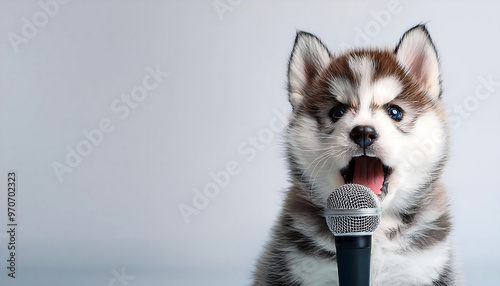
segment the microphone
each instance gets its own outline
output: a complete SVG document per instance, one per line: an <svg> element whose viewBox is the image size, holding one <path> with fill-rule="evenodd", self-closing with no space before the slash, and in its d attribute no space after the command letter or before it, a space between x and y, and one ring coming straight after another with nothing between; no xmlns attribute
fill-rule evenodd
<svg viewBox="0 0 500 286"><path fill-rule="evenodd" d="M363 185L355 184L345 184L334 190L327 199L326 207L324 213L328 227L335 237L335 241L337 253L337 261L339 281L339 286L368 286L370 278L371 236L380 222L381 208L379 200L371 190Z"/></svg>

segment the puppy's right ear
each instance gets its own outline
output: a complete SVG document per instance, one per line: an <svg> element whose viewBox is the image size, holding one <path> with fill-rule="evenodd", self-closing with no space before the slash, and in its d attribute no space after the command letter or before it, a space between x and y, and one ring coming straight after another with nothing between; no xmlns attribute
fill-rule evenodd
<svg viewBox="0 0 500 286"><path fill-rule="evenodd" d="M305 93L307 88L320 73L329 65L331 58L330 53L323 43L315 36L306 32L299 31L297 34L292 54L289 61L288 76L288 84L289 98L293 108L296 109L303 100L306 95Z"/></svg>

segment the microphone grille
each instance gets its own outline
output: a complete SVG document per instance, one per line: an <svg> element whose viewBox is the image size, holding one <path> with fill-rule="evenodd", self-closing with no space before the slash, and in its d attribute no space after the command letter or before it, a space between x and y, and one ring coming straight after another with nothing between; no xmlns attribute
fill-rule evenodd
<svg viewBox="0 0 500 286"><path fill-rule="evenodd" d="M325 215L328 226L334 235L361 235L372 234L377 227L380 221L380 202L373 192L368 188L362 185L356 184L347 184L339 187L331 193L327 200Z"/></svg>

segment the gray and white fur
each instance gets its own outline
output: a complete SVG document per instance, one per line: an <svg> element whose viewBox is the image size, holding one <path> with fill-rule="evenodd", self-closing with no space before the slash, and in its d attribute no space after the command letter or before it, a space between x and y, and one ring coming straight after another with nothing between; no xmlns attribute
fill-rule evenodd
<svg viewBox="0 0 500 286"><path fill-rule="evenodd" d="M458 285L454 266L450 236L451 224L447 193L441 177L448 153L448 132L445 113L441 98L441 86L439 66L436 50L425 26L419 25L405 32L395 49L363 49L332 55L318 38L306 32L298 32L289 64L288 75L289 99L293 109L286 132L286 150L290 170L291 186L287 193L283 209L256 267L253 285L312 285L338 285L334 237L327 227L323 213L326 199L334 189L353 180L352 162L358 157L376 161L384 170L383 184L379 190L374 190L381 201L382 212L380 225L373 234L371 266L371 285ZM377 136L360 143L352 131L359 126L370 126Z"/></svg>

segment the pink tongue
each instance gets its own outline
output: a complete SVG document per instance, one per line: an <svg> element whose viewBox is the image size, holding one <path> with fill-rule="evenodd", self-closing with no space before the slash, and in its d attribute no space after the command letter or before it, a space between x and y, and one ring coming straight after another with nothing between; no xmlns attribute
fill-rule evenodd
<svg viewBox="0 0 500 286"><path fill-rule="evenodd" d="M377 195L381 194L384 177L383 167L381 161L376 158L368 157L360 157L354 159L354 166L353 183L363 185L369 188Z"/></svg>

